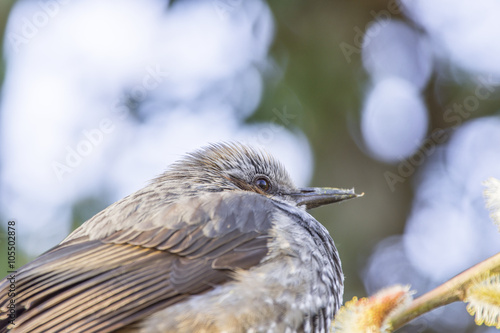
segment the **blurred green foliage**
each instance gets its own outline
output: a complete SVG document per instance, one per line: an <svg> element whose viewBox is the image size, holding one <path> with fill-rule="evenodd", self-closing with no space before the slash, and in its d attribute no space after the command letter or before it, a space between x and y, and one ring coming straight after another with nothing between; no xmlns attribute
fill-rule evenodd
<svg viewBox="0 0 500 333"><path fill-rule="evenodd" d="M1 88L3 80L5 73L5 60L3 54L3 48L5 36L5 31L8 17L10 10L14 4L15 0L2 0L0 3L0 50L2 50L2 54L0 58L1 59L0 66L0 88Z"/></svg>

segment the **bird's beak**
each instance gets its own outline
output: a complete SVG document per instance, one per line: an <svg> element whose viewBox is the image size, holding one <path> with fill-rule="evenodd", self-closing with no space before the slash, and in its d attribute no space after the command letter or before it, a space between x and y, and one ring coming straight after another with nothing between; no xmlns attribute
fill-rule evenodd
<svg viewBox="0 0 500 333"><path fill-rule="evenodd" d="M299 189L299 192L291 195L294 200L298 206L305 205L306 209L310 209L318 207L323 205L342 201L362 196L365 194L356 194L353 189L325 188L318 188L310 187L308 188L303 188Z"/></svg>

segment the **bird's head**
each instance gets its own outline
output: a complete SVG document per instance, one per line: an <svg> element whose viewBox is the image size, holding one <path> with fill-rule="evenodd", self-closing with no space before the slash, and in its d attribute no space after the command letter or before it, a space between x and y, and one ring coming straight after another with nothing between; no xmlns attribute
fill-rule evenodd
<svg viewBox="0 0 500 333"><path fill-rule="evenodd" d="M335 188L297 188L292 181L288 173L282 164L267 152L237 143L213 144L189 154L183 159L173 164L170 169L162 176L158 178L159 182L165 176L170 183L173 179L178 185L187 189L193 193L228 191L244 191L253 192L296 206L304 206L308 209L331 203L342 201L360 196L351 189L347 190Z"/></svg>

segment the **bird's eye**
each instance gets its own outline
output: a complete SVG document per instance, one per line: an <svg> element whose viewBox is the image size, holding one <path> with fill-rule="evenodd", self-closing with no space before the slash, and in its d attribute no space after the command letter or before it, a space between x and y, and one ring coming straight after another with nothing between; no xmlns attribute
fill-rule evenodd
<svg viewBox="0 0 500 333"><path fill-rule="evenodd" d="M270 184L269 180L263 177L259 177L254 180L254 185L255 185L263 191L266 192L270 189Z"/></svg>

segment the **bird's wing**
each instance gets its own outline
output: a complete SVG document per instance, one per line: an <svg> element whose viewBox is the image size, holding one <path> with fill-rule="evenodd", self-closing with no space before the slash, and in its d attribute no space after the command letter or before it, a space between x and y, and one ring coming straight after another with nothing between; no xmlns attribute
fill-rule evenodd
<svg viewBox="0 0 500 333"><path fill-rule="evenodd" d="M180 217L178 210L168 210L159 218L176 223L165 223L168 227L155 227L148 230L132 229L114 232L101 239L93 240L86 236L73 239L54 248L20 269L15 277L15 297L9 297L10 281L6 278L0 283L0 332L6 332L11 328L16 332L110 332L135 322L159 310L181 301L190 295L202 293L231 279L233 271L238 268L247 269L259 263L268 251L267 246L273 211L272 203L261 195L233 195L231 200L214 200L186 207ZM9 327L9 319L11 299L15 300L16 312L15 325ZM185 221L183 216L198 216L199 222Z"/></svg>

